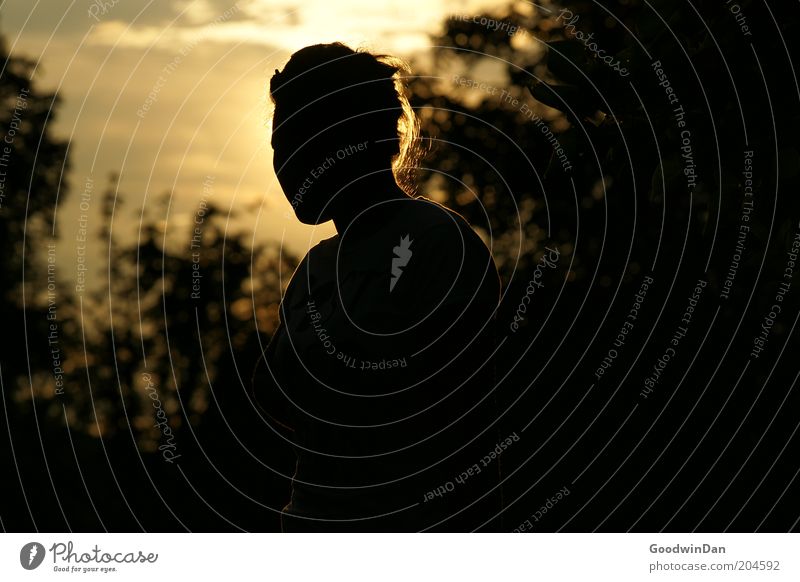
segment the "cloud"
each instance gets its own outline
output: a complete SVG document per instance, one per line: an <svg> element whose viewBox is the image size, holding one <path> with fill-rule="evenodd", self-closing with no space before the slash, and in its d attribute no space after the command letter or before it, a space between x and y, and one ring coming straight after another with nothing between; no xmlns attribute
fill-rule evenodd
<svg viewBox="0 0 800 582"><path fill-rule="evenodd" d="M156 25L151 18L137 18L135 22L126 21L111 9L108 14L109 20L98 24L89 41L95 44L140 48L147 46L169 48L184 43L201 34L206 42L243 43L266 46L292 52L310 44L338 41L378 51L396 52L406 56L429 47L429 34L436 32L448 15L477 12L488 6L504 6L505 3L478 1L464 3L444 0L389 0L379 3L372 0L307 0L295 3L277 0L176 0L171 3L172 17L167 19L162 16Z"/></svg>

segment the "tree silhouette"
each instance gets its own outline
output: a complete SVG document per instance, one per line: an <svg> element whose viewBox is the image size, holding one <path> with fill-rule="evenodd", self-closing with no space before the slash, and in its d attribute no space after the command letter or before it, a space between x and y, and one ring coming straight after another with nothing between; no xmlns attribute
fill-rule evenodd
<svg viewBox="0 0 800 582"><path fill-rule="evenodd" d="M183 233L184 245L168 244L165 230L168 193L145 208L139 240L131 244L114 236L114 221L125 220L125 195L113 173L99 196L100 226L88 234L87 248L102 249L103 267L94 279L100 282L79 295L48 266L48 245L56 243L56 210L66 197L67 146L51 137L50 124L60 101L53 95L39 92L29 78L34 66L29 60L6 54L0 90L3 100L2 133L13 137L2 159L3 181L0 236L4 260L2 318L7 324L2 363L4 433L12 439L2 450L2 464L18 471L2 501L3 525L14 529L87 530L210 530L231 528L232 522L253 529L277 529L277 509L286 499L292 460L290 448L267 430L251 400L251 373L276 324L281 290L298 261L275 243L252 246L246 232L226 230L228 213L211 203L197 209L198 231ZM201 502L224 508L227 516L195 511ZM54 318L48 319L48 284L54 289ZM65 250L55 254L65 265L73 262ZM51 346L58 345L58 371Z"/></svg>
<svg viewBox="0 0 800 582"><path fill-rule="evenodd" d="M612 435L637 443L648 434L646 445L660 451L674 434L676 449L691 451L706 425L720 441L732 432L753 397L740 389L727 406L738 414L716 420L717 405L696 407L698 395L686 387L709 385L703 402L728 403L732 385L768 386L759 396L764 412L792 393L769 377L770 369L754 360L741 381L742 358L775 296L797 220L797 158L797 97L784 43L797 37L798 20L780 9L767 10L755 2L739 2L751 28L762 32L751 44L725 4L621 1L604 3L565 0L558 3L519 3L471 18L452 18L434 42L433 66L411 85L432 149L421 174L425 191L465 215L490 241L507 291L498 316L503 344L497 369L508 432L535 420L525 434L537 456L514 452L504 459L511 474L506 497L515 501L508 520L520 522L567 479L583 473L584 489L569 499L578 506L594 501L568 526L576 531L603 519L617 502L611 488L594 497L607 475L582 472ZM701 277L709 287L695 315L690 343L646 405L638 394L650 367L661 355L685 309L686 299ZM736 245L744 205L744 151L754 151L760 170L753 172L752 189L759 194L736 281L739 288L734 300L719 299ZM642 283L650 276L657 282L644 303L636 326L609 372L599 381L594 373L608 353ZM628 446L603 450L603 467L621 467L613 482L625 491L652 461L641 449L627 460ZM713 505L717 492L705 483L671 527L695 527L691 510ZM753 483L740 479L716 508L719 520L735 515ZM715 461L724 445L713 439L691 459L692 466L713 467L721 482L732 476ZM639 516L648 501L640 489L603 527L628 528L626 509ZM674 456L649 473L645 486L662 487L685 460ZM546 246L560 249L558 267L536 279ZM772 329L776 346L785 342L792 315ZM533 279L543 284L524 313L521 301ZM680 103L671 103L656 69L664 71ZM658 504L647 517L659 524L673 516ZM793 469L769 474L781 488ZM683 148L686 128L691 130L691 160ZM797 313L797 295L786 306L786 313ZM754 527L743 514L733 527ZM751 415L747 421L766 425L769 418ZM701 346L702 332L711 325L714 333ZM628 416L638 397L642 402L634 415ZM692 355L702 348L704 357L694 362ZM788 527L777 517L771 527ZM717 367L732 356L736 363ZM659 415L668 402L670 415Z"/></svg>

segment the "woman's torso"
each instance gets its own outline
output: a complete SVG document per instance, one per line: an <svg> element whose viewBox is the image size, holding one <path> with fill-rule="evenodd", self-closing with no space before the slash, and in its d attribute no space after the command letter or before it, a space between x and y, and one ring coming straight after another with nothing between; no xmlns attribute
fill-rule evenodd
<svg viewBox="0 0 800 582"><path fill-rule="evenodd" d="M348 232L320 243L307 254L292 278L281 305L281 323L272 343L268 362L287 401L285 423L294 429L294 443L298 459L291 503L284 509L284 530L369 530L474 529L492 518L498 507L498 463L482 464L500 438L494 422L492 368L493 316L499 297L499 280L487 248L461 217L426 199L393 200L389 219L367 236L348 238Z"/></svg>

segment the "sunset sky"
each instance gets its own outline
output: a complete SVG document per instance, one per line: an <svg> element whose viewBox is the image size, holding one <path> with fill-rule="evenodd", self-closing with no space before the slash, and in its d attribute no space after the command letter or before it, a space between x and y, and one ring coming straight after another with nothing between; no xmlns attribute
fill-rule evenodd
<svg viewBox="0 0 800 582"><path fill-rule="evenodd" d="M184 237L201 197L208 175L213 182L209 199L239 214L234 227L262 239L285 240L289 249L302 254L311 244L334 233L330 224L316 229L298 224L276 182L271 164L266 83L274 68L281 67L292 52L306 45L336 40L409 58L424 57L430 45L429 34L438 32L448 15L469 15L506 2L447 0L306 0L295 2L279 0L104 0L13 0L0 3L0 26L10 52L37 60L36 74L40 87L59 92L63 100L54 129L58 136L71 139L70 195L59 205L57 219L62 241L74 240L80 197L89 178L93 183L91 217L97 217L99 198L110 172L121 173L119 192L125 197L113 224L116 233L135 237L140 210L165 191L174 191L167 228L169 235ZM89 230L96 233L100 226L94 221Z"/></svg>

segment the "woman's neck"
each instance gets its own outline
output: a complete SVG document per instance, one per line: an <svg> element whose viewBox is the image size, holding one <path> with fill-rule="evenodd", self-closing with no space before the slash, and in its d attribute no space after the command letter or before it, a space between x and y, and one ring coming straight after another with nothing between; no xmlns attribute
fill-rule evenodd
<svg viewBox="0 0 800 582"><path fill-rule="evenodd" d="M360 181L357 186L348 191L334 211L332 217L337 232L340 236L347 231L348 237L367 235L379 229L386 218L396 211L395 206L384 203L394 200L401 200L410 197L396 182L392 174L389 179L384 178Z"/></svg>

